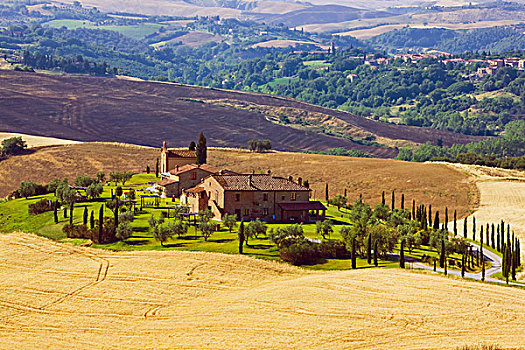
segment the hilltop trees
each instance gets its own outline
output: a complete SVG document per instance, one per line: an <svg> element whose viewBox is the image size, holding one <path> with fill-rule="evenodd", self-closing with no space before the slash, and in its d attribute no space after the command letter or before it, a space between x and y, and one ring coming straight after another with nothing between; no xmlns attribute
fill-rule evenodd
<svg viewBox="0 0 525 350"><path fill-rule="evenodd" d="M196 148L196 156L197 160L196 161L198 165L205 164L207 161L207 150L206 139L202 131L199 135L199 137Z"/></svg>
<svg viewBox="0 0 525 350"><path fill-rule="evenodd" d="M23 137L11 137L13 138L9 138L2 140L1 145L1 151L0 151L2 156L15 155L22 153L27 146L26 142L21 138Z"/></svg>
<svg viewBox="0 0 525 350"><path fill-rule="evenodd" d="M269 151L271 148L271 144L270 140L260 140L256 138L252 139L253 140L248 141L248 146L249 150L253 152L257 152L261 153L262 152Z"/></svg>

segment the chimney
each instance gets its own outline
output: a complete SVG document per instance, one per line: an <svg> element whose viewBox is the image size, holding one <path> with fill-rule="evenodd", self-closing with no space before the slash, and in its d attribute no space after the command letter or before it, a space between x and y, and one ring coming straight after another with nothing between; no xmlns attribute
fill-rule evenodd
<svg viewBox="0 0 525 350"><path fill-rule="evenodd" d="M301 185L302 187L302 178L300 177L299 176L297 180L300 187Z"/></svg>
<svg viewBox="0 0 525 350"><path fill-rule="evenodd" d="M167 142L165 141L163 141L163 148L166 149L167 149Z"/></svg>
<svg viewBox="0 0 525 350"><path fill-rule="evenodd" d="M288 179L290 182L293 182L293 177L291 176L289 176Z"/></svg>
<svg viewBox="0 0 525 350"><path fill-rule="evenodd" d="M180 171L179 170L179 165L177 165L176 168L176 172Z"/></svg>

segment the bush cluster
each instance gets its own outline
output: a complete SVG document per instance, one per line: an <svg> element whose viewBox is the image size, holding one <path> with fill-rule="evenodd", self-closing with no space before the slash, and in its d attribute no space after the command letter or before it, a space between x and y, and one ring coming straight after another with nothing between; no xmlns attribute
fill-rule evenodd
<svg viewBox="0 0 525 350"><path fill-rule="evenodd" d="M47 199L41 199L41 200L35 203L29 205L28 210L29 214L31 215L35 215L43 213L49 211L53 210L54 208L53 202Z"/></svg>

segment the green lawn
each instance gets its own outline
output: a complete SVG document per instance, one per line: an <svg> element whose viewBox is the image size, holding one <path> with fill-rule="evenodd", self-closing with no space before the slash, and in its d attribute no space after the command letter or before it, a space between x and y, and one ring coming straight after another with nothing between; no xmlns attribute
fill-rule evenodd
<svg viewBox="0 0 525 350"><path fill-rule="evenodd" d="M331 66L331 63L327 62L324 60L314 60L310 61L307 61L303 62L304 65L310 68L322 68Z"/></svg>
<svg viewBox="0 0 525 350"><path fill-rule="evenodd" d="M206 242L195 226L191 226L187 234L182 237L173 237L162 246L155 240L149 227L148 220L152 214L159 218L161 211L167 211L167 207L180 204L177 199L174 203L171 199L161 199L159 208L153 207L153 199L149 199L149 204L144 207L142 213L136 215L132 225L134 229L134 235L124 242L94 245L98 248L120 251L147 250L179 250L216 252L230 254L238 254L237 229L230 232L222 226L220 231L215 232ZM54 224L53 211L37 215L28 215L28 205L44 198L54 199L53 195L33 197L28 199L23 198L0 203L0 232L31 232L51 239L62 240L66 238L61 228L69 222L69 218L64 218L62 209L59 213L59 224ZM257 258L279 260L279 251L275 245L265 238L251 239L244 249L244 254ZM98 210L116 188L114 184L106 184L101 199L75 204L74 215L74 224L82 224L84 208L87 207L89 212L94 211L94 215L98 220ZM137 174L122 187L125 194L131 187L136 190L139 208L140 204L139 194L149 194L145 191L154 182L158 180L153 174ZM342 226L351 224L346 209L339 210L333 206L329 206L327 210L327 218L335 223L334 232L330 239L341 239L339 231ZM322 263L310 266L309 268L322 270L347 269L351 268L351 259L328 259ZM406 256L421 259L423 255L437 258L437 252L423 247L415 250L410 254L406 252ZM303 224L304 236L315 239L322 239L316 232L315 224ZM393 267L398 266L398 262L394 260L379 260L379 267ZM367 263L366 259L358 259L357 264L359 268L374 267ZM84 244L85 240L76 239L67 241L76 244ZM285 224L269 224L268 228L277 229ZM106 209L105 215L110 217L113 213ZM397 247L393 254L400 253ZM460 256L450 257L460 260ZM170 218L167 222L174 220Z"/></svg>
<svg viewBox="0 0 525 350"><path fill-rule="evenodd" d="M53 20L42 24L46 26L57 28L65 27L71 29L83 28L94 29L109 30L118 32L125 36L138 40L139 40L158 31L158 30L165 25L156 23L143 23L135 25L115 26L116 25L99 26L92 22L81 20Z"/></svg>

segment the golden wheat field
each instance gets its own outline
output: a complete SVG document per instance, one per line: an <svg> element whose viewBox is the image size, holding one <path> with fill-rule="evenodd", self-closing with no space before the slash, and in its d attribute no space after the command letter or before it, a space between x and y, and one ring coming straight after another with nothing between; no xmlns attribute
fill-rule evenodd
<svg viewBox="0 0 525 350"><path fill-rule="evenodd" d="M368 269L338 272L312 272L282 264L233 255L192 252L152 252L115 253L57 243L29 234L0 234L0 348L69 348L75 343L75 348L98 349L102 348L151 349L195 348L236 349L258 348L293 349L323 348L344 349L453 349L461 345L479 343L496 343L504 347L514 347L525 343L525 302L523 290L394 269Z"/></svg>

